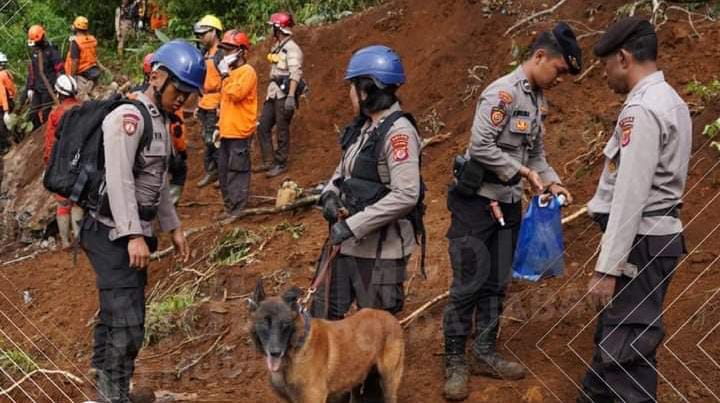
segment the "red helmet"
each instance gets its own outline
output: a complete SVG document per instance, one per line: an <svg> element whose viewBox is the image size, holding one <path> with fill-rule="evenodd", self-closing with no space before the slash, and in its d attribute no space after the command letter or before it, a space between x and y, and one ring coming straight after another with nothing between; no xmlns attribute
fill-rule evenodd
<svg viewBox="0 0 720 403"><path fill-rule="evenodd" d="M278 12L273 14L272 14L268 23L269 24L281 30L284 33L289 34L292 32L288 29L291 28L295 25L292 15L286 12Z"/></svg>
<svg viewBox="0 0 720 403"><path fill-rule="evenodd" d="M222 47L234 48L243 47L246 49L250 49L250 42L248 36L243 32L233 29L226 32L223 36L221 43Z"/></svg>
<svg viewBox="0 0 720 403"><path fill-rule="evenodd" d="M149 53L144 57L143 64L143 72L146 74L150 74L152 70L152 66L151 64L154 54L155 53Z"/></svg>

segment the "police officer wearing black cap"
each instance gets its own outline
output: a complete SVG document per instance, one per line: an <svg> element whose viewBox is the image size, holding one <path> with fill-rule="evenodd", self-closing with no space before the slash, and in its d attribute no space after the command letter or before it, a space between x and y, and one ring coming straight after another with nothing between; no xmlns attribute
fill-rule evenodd
<svg viewBox="0 0 720 403"><path fill-rule="evenodd" d="M643 18L632 17L623 20L610 27L594 49L595 55L603 60L609 85L616 92L627 96L613 133L604 150L606 161L595 195L588 205L589 212L604 232L594 275L589 284L589 294L601 310L594 339L596 345L591 366L582 382L583 390L577 402L655 402L657 381L656 350L664 336L662 309L665 294L679 258L685 251L679 210L687 179L687 172L691 149L691 119L687 105L665 80L662 72L657 69L657 38L652 24Z"/></svg>
<svg viewBox="0 0 720 403"><path fill-rule="evenodd" d="M534 193L550 192L556 195L563 194L569 202L573 199L544 157L544 120L548 109L543 90L554 85L558 77L564 74L578 74L581 70L581 50L570 27L560 22L553 30L541 33L532 45L529 58L512 73L499 79L486 88L477 104L469 145L465 154L456 158L454 169L455 178L448 195L448 207L451 213L451 224L447 234L453 275L449 301L444 313L445 358L446 380L444 395L449 400L462 400L468 397L468 368L465 358L466 338L471 335L474 314L475 337L472 347L470 369L474 374L506 379L522 379L526 371L520 364L505 360L496 353L496 341L506 286L510 278L513 257L521 218L522 178L527 179Z"/></svg>

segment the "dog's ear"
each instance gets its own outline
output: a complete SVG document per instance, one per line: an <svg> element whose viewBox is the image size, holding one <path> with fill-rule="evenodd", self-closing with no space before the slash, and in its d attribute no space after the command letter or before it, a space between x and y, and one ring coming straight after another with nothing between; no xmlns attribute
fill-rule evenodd
<svg viewBox="0 0 720 403"><path fill-rule="evenodd" d="M247 300L250 308L251 312L254 312L259 306L259 305L266 297L263 285L262 279L258 279L255 290L252 297Z"/></svg>
<svg viewBox="0 0 720 403"><path fill-rule="evenodd" d="M302 295L302 290L296 287L294 287L284 293L282 297L283 301L290 306L292 310L296 312L299 311L299 300Z"/></svg>

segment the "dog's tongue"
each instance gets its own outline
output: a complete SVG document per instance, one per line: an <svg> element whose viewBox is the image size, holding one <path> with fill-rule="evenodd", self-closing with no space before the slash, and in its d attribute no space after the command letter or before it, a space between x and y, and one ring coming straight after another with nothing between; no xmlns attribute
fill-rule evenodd
<svg viewBox="0 0 720 403"><path fill-rule="evenodd" d="M277 358L270 356L266 356L266 361L268 369L272 372L276 372L279 371L281 364L281 358Z"/></svg>

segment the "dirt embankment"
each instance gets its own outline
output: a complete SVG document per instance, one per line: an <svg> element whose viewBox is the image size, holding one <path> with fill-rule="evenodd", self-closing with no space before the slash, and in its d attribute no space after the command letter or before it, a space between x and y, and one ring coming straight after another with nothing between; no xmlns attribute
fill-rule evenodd
<svg viewBox="0 0 720 403"><path fill-rule="evenodd" d="M326 27L298 30L298 40L306 54L306 73L312 89L308 102L303 100L293 129L290 177L307 188L330 177L339 153L335 130L352 116L342 75L353 49L380 42L396 48L403 57L409 83L399 91L405 107L429 126L441 127L438 133L451 133L449 139L425 150L423 175L428 184L429 281L412 280L404 315L448 287L449 273L445 237L448 221L445 199L452 157L466 146L477 96L484 86L510 70L512 43L525 47L535 31L559 19L570 21L583 34L584 66L592 65L591 47L598 37L589 30L604 30L624 1L566 1L548 21L521 28L513 39L501 34L520 18L545 7L541 1L510 1L509 16L497 9L489 14L484 1L397 0ZM276 292L292 284L305 286L311 277L314 261L328 228L316 210L308 209L282 215L250 217L237 225L271 237L248 264L224 267L202 289L208 300L193 311L197 318L190 335L203 337L181 346L189 337L180 331L141 353L136 382L161 389L198 394L198 401L274 402L261 357L253 350L246 333L248 313L240 297L251 291L257 278L264 275ZM565 228L567 276L540 284L512 283L501 335L502 352L524 362L532 375L516 383L471 378L472 402L574 401L577 385L590 358L594 313L582 299L600 235L589 219L581 218ZM690 254L683 261L670 288L665 318L669 342L659 350L660 401L707 401L719 393L719 373L710 359L720 353L713 327L719 320L715 287L720 278L713 269L720 243L714 233L720 220L717 156L700 132L705 124L718 116L720 107L714 104L695 117L695 142L683 215ZM9 346L10 338L47 368L57 366L80 375L88 369L92 331L87 325L97 306L92 270L83 256L74 268L67 253L51 253L0 269L0 302L5 306L0 317L0 346ZM623 101L608 90L598 66L577 84L569 77L547 93L550 109L546 138L548 157L580 202L590 199L600 172L600 150ZM683 90L691 79L707 81L716 73L720 32L715 25L697 21L696 26L703 36L695 38L684 14L675 11L660 32L661 53L660 64L671 84L689 101L698 102ZM441 307L435 307L408 331L406 374L400 398L405 402L442 402L442 356ZM43 401L79 400L92 391L87 385L78 389L55 378L37 377L37 384L23 383L28 395ZM190 176L184 199L188 202L218 203L218 190L211 187L198 190L191 185L202 175L202 147L196 125L191 123ZM179 209L187 229L215 222L221 206L200 204ZM179 265L167 259L153 265L148 292L179 277ZM193 262L201 260L222 234L217 229L192 236ZM176 380L176 370L208 350L225 328L231 331L201 362ZM281 181L254 177L253 194L272 196ZM252 61L263 78L268 74L264 60L267 44L255 48ZM268 230L284 222L304 225L305 232L296 240L285 230ZM24 306L21 291L29 288L33 302ZM18 401L27 401L19 390L12 395Z"/></svg>

